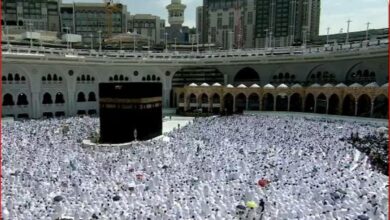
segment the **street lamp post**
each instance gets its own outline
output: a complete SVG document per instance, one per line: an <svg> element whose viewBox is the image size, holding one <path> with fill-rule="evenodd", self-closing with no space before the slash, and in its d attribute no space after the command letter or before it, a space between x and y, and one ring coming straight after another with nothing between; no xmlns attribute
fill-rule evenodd
<svg viewBox="0 0 390 220"><path fill-rule="evenodd" d="M101 53L102 49L102 42L101 35L102 31L100 30L98 30L99 38L99 53Z"/></svg>
<svg viewBox="0 0 390 220"><path fill-rule="evenodd" d="M169 33L165 32L165 52L168 52L167 42L167 38L168 34Z"/></svg>
<svg viewBox="0 0 390 220"><path fill-rule="evenodd" d="M347 21L347 27L346 40L345 44L348 44L349 42L349 29L351 21L349 18Z"/></svg>
<svg viewBox="0 0 390 220"><path fill-rule="evenodd" d="M199 53L199 35L197 32L196 36L197 44L197 53Z"/></svg>
<svg viewBox="0 0 390 220"><path fill-rule="evenodd" d="M194 34L192 34L191 37L191 52L195 51L194 50Z"/></svg>
<svg viewBox="0 0 390 220"><path fill-rule="evenodd" d="M175 46L175 53L177 50L177 43L176 45L177 41L176 43L177 39L175 36L174 40Z"/></svg>
<svg viewBox="0 0 390 220"><path fill-rule="evenodd" d="M330 27L327 28L327 33L326 44L329 44L329 35Z"/></svg>
<svg viewBox="0 0 390 220"><path fill-rule="evenodd" d="M136 33L134 30L133 35L133 53L135 53L136 49L136 38L135 33Z"/></svg>
<svg viewBox="0 0 390 220"><path fill-rule="evenodd" d="M148 51L150 51L151 44L150 43L150 37L148 35Z"/></svg>
<svg viewBox="0 0 390 220"><path fill-rule="evenodd" d="M366 25L367 25L366 34L366 41L368 41L368 35L370 22L367 22Z"/></svg>
<svg viewBox="0 0 390 220"><path fill-rule="evenodd" d="M208 35L208 42L209 50L211 53L211 35Z"/></svg>
<svg viewBox="0 0 390 220"><path fill-rule="evenodd" d="M9 33L9 28L6 21L5 22L6 33L7 39L7 44L8 48L10 48Z"/></svg>
<svg viewBox="0 0 390 220"><path fill-rule="evenodd" d="M303 45L306 49L306 45L307 41L306 43L307 39L305 38L307 38L306 34L307 32L306 27L303 27L302 33L303 31L303 38L302 36L303 40Z"/></svg>
<svg viewBox="0 0 390 220"><path fill-rule="evenodd" d="M238 34L237 45L237 49L241 49L241 34Z"/></svg>
<svg viewBox="0 0 390 220"><path fill-rule="evenodd" d="M229 39L230 37L229 42L229 50L230 52L233 48L233 34L234 34L231 30L229 33Z"/></svg>
<svg viewBox="0 0 390 220"><path fill-rule="evenodd" d="M90 36L91 44L91 50L93 50L93 34L91 32Z"/></svg>
<svg viewBox="0 0 390 220"><path fill-rule="evenodd" d="M30 47L32 48L33 47L32 36L32 29L33 23L31 22L29 22L28 25L30 28L29 27L30 33L29 32L30 42Z"/></svg>

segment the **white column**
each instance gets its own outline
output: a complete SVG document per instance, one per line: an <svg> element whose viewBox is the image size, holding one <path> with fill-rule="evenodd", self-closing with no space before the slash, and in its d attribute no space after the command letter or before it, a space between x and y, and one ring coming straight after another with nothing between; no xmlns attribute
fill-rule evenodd
<svg viewBox="0 0 390 220"><path fill-rule="evenodd" d="M355 116L357 116L358 112L358 101L355 101Z"/></svg>
<svg viewBox="0 0 390 220"><path fill-rule="evenodd" d="M374 102L371 102L370 116L371 117L373 117L374 111Z"/></svg>

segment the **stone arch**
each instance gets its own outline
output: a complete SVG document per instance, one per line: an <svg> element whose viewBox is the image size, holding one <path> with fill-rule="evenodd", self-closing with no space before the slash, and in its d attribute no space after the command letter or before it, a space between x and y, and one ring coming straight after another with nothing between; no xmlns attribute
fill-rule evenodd
<svg viewBox="0 0 390 220"><path fill-rule="evenodd" d="M258 73L254 69L249 67L246 67L237 72L237 73L234 78L234 84L239 85L239 84L243 84L247 86L249 86L255 83L259 84L260 82L260 77Z"/></svg>
<svg viewBox="0 0 390 220"><path fill-rule="evenodd" d="M304 111L307 112L314 112L315 108L314 110L315 104L315 99L313 94L310 93L306 95L305 102L305 107Z"/></svg>
<svg viewBox="0 0 390 220"><path fill-rule="evenodd" d="M260 99L258 94L254 93L253 93L249 95L248 100L248 110L256 111L260 110Z"/></svg>
<svg viewBox="0 0 390 220"><path fill-rule="evenodd" d="M199 97L199 99L200 103L204 104L208 104L209 100L208 99L208 95L206 93L202 93Z"/></svg>
<svg viewBox="0 0 390 220"><path fill-rule="evenodd" d="M88 96L88 102L96 102L96 96L94 92L90 92Z"/></svg>
<svg viewBox="0 0 390 220"><path fill-rule="evenodd" d="M151 80L151 76L149 75L147 75L146 80L149 81Z"/></svg>
<svg viewBox="0 0 390 220"><path fill-rule="evenodd" d="M20 81L20 77L18 73L16 73L14 79L17 83L18 82Z"/></svg>
<svg viewBox="0 0 390 220"><path fill-rule="evenodd" d="M357 116L366 117L370 117L371 107L371 98L366 94L362 94L358 99Z"/></svg>
<svg viewBox="0 0 390 220"><path fill-rule="evenodd" d="M236 99L235 102L235 106L236 112L241 113L245 110L246 110L246 103L247 105L246 95L243 93L241 93L237 95L235 99Z"/></svg>
<svg viewBox="0 0 390 220"><path fill-rule="evenodd" d="M119 81L123 81L124 80L124 76L122 75L119 76Z"/></svg>
<svg viewBox="0 0 390 220"><path fill-rule="evenodd" d="M179 103L184 103L184 93L181 93L179 96Z"/></svg>
<svg viewBox="0 0 390 220"><path fill-rule="evenodd" d="M114 75L114 76L113 80L116 81L120 80L119 79L118 75Z"/></svg>
<svg viewBox="0 0 390 220"><path fill-rule="evenodd" d="M152 81L155 81L156 79L156 77L153 73L152 77Z"/></svg>
<svg viewBox="0 0 390 220"><path fill-rule="evenodd" d="M47 81L51 81L52 79L52 78L51 74L48 74L47 77Z"/></svg>
<svg viewBox="0 0 390 220"><path fill-rule="evenodd" d="M191 110L193 110L197 109L198 106L197 97L194 93L191 93L188 97L188 103Z"/></svg>
<svg viewBox="0 0 390 220"><path fill-rule="evenodd" d="M328 114L330 114L334 115L339 114L340 110L340 100L338 96L339 95L333 94L332 94L329 99L329 105Z"/></svg>
<svg viewBox="0 0 390 220"><path fill-rule="evenodd" d="M28 105L28 100L26 94L22 93L20 93L17 98L17 105Z"/></svg>
<svg viewBox="0 0 390 220"><path fill-rule="evenodd" d="M388 118L388 97L387 97L383 94L376 97L375 96L374 103L373 116L377 118Z"/></svg>
<svg viewBox="0 0 390 220"><path fill-rule="evenodd" d="M288 98L287 94L283 93L279 93L276 97L276 111L287 111L288 109Z"/></svg>
<svg viewBox="0 0 390 220"><path fill-rule="evenodd" d="M13 76L10 72L8 75L8 79L7 77L8 81L12 82L13 80Z"/></svg>
<svg viewBox="0 0 390 220"><path fill-rule="evenodd" d="M55 99L55 103L58 104L64 104L65 102L64 95L60 92L59 91L56 95Z"/></svg>
<svg viewBox="0 0 390 220"><path fill-rule="evenodd" d="M53 76L53 81L57 81L58 79L57 75L55 73Z"/></svg>
<svg viewBox="0 0 390 220"><path fill-rule="evenodd" d="M44 92L42 104L52 104L53 102L52 98L50 94L46 92L45 94Z"/></svg>
<svg viewBox="0 0 390 220"><path fill-rule="evenodd" d="M185 98L185 96L183 92L179 93L181 94L174 94L176 95L176 99L175 99L173 104L175 108L176 107L177 107L179 111L178 113L179 113L183 112L184 108Z"/></svg>
<svg viewBox="0 0 390 220"><path fill-rule="evenodd" d="M355 115L355 98L351 94L347 94L344 98L343 103L343 110L342 114L344 115L353 116Z"/></svg>
<svg viewBox="0 0 390 220"><path fill-rule="evenodd" d="M77 96L77 102L86 102L85 94L83 92L79 92Z"/></svg>
<svg viewBox="0 0 390 220"><path fill-rule="evenodd" d="M8 93L4 95L3 100L2 106L13 106L14 104L13 96L10 94Z"/></svg>
<svg viewBox="0 0 390 220"><path fill-rule="evenodd" d="M299 93L295 93L290 96L290 111L297 112L301 112L302 110L302 97Z"/></svg>
<svg viewBox="0 0 390 220"><path fill-rule="evenodd" d="M274 97L271 93L267 93L263 95L262 100L262 106L263 104L262 109L265 111L273 111L274 109Z"/></svg>
<svg viewBox="0 0 390 220"><path fill-rule="evenodd" d="M212 100L211 98L212 106L212 110L214 114L218 113L220 110L221 103L220 96L218 93L214 93L216 94L212 95Z"/></svg>
<svg viewBox="0 0 390 220"><path fill-rule="evenodd" d="M199 99L201 100L199 100L201 104L202 110L204 112L208 112L209 100L208 95L204 93L202 94L201 95Z"/></svg>
<svg viewBox="0 0 390 220"><path fill-rule="evenodd" d="M364 84L362 85L367 84L372 82L376 82L376 74L374 69L373 69L368 65L364 62L360 62L358 63L353 65L348 71L346 75L345 80L347 84L357 83Z"/></svg>
<svg viewBox="0 0 390 220"><path fill-rule="evenodd" d="M317 71L318 73L318 69L322 67L325 64L320 64L318 65L317 65L310 70L306 77L306 82L311 83L317 82L316 81L316 76L315 72Z"/></svg>
<svg viewBox="0 0 390 220"><path fill-rule="evenodd" d="M234 98L232 94L228 93L226 94L225 94L223 99L224 105L224 112L227 114L232 114L233 112L233 103Z"/></svg>
<svg viewBox="0 0 390 220"><path fill-rule="evenodd" d="M326 114L324 113L326 113L327 103L327 97L322 93L318 95L316 99L316 113Z"/></svg>

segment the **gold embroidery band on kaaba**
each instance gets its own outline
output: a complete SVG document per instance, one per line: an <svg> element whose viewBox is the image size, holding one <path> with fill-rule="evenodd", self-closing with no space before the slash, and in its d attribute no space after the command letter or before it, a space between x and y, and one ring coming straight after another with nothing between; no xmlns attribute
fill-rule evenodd
<svg viewBox="0 0 390 220"><path fill-rule="evenodd" d="M162 97L150 97L148 98L130 98L132 99L126 98L102 98L99 100L100 104L147 104L158 103L162 102Z"/></svg>

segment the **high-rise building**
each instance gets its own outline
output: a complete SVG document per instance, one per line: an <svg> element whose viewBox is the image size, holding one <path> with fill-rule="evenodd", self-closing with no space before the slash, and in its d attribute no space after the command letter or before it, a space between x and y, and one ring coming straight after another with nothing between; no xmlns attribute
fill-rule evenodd
<svg viewBox="0 0 390 220"><path fill-rule="evenodd" d="M203 41L202 43L213 43L225 49L240 48L250 48L254 47L255 10L255 0L231 0L227 1L223 0L203 0L203 22L201 22L203 29L200 34Z"/></svg>
<svg viewBox="0 0 390 220"><path fill-rule="evenodd" d="M319 32L320 8L320 0L256 0L256 28L255 32L256 36L256 47L264 47L287 46L297 44L304 44L310 42L318 36Z"/></svg>
<svg viewBox="0 0 390 220"><path fill-rule="evenodd" d="M134 15L129 15L128 17L127 26L127 30L130 32L134 32L134 31L144 37L150 40L151 45L158 44L159 44L164 40L162 39L161 38L161 29L165 29L165 26L161 27L161 21L160 17L154 15L148 14L138 14Z"/></svg>
<svg viewBox="0 0 390 220"><path fill-rule="evenodd" d="M60 27L59 10L59 4L62 1L56 0L2 0L2 18L1 22L3 27L7 26L10 27L14 27L22 29L32 30L59 31Z"/></svg>
<svg viewBox="0 0 390 220"><path fill-rule="evenodd" d="M198 33L197 33L199 37L199 42L204 43L206 40L208 36L207 33L208 32L204 30L204 26L203 22L204 18L204 7L202 6L200 6L196 8L196 29ZM202 34L205 32L206 32L206 35Z"/></svg>
<svg viewBox="0 0 390 220"><path fill-rule="evenodd" d="M70 4L62 4L60 9L61 27L61 32L65 33L69 32L74 34L78 34L82 36L83 42L88 43L92 40L94 42L98 42L100 37L103 39L108 38L114 35L127 32L127 9L125 5L119 4L91 3L72 3Z"/></svg>

